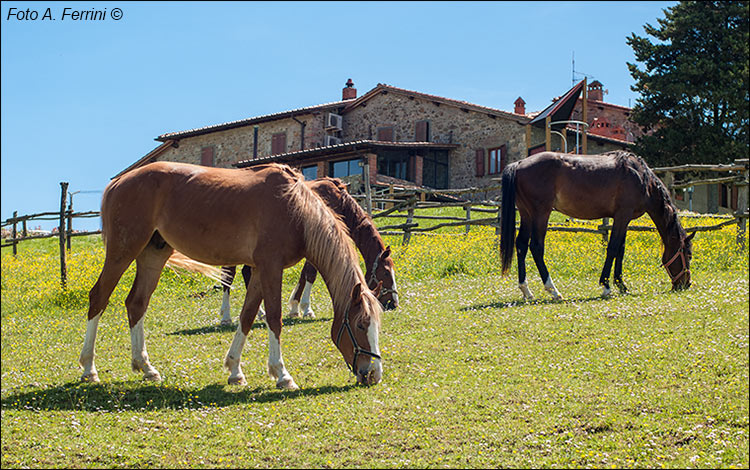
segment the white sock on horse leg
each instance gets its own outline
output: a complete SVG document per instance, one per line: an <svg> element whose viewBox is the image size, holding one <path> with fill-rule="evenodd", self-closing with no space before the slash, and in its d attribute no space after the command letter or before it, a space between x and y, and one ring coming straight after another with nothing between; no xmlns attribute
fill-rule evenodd
<svg viewBox="0 0 750 470"><path fill-rule="evenodd" d="M242 371L240 363L242 351L246 341L247 336L242 331L241 325L239 325L229 349L224 359L224 366L230 371L230 375L228 379L228 383L242 385L246 384L245 376Z"/></svg>
<svg viewBox="0 0 750 470"><path fill-rule="evenodd" d="M521 290L523 294L525 299L529 300L533 300L534 297L528 286L527 282L523 282L518 284L519 289Z"/></svg>
<svg viewBox="0 0 750 470"><path fill-rule="evenodd" d="M282 357L280 343L278 339L271 329L268 327L269 343L268 374L276 380L276 387L285 389L294 390L299 388L285 367Z"/></svg>
<svg viewBox="0 0 750 470"><path fill-rule="evenodd" d="M311 291L313 284L307 280L299 303L304 318L315 318L314 311L310 308L311 300Z"/></svg>
<svg viewBox="0 0 750 470"><path fill-rule="evenodd" d="M98 382L99 380L94 361L95 354L94 349L97 333L99 321L102 315L101 312L87 322L87 328L81 354L79 358L79 363L83 369L81 380L84 381Z"/></svg>
<svg viewBox="0 0 750 470"><path fill-rule="evenodd" d="M223 288L223 296L221 308L220 313L221 317L221 325L228 325L232 323L231 317L230 306L230 298L229 289Z"/></svg>
<svg viewBox="0 0 750 470"><path fill-rule="evenodd" d="M132 357L131 364L133 371L142 371L144 375L144 379L156 381L160 381L161 377L158 371L150 364L148 355L145 344L144 321L144 317L141 317L137 324L131 328L131 351Z"/></svg>
<svg viewBox="0 0 750 470"><path fill-rule="evenodd" d="M545 288L552 296L555 300L560 300L563 298L562 296L554 285L554 284L550 276L544 284Z"/></svg>
<svg viewBox="0 0 750 470"><path fill-rule="evenodd" d="M300 305L300 301L295 298L298 290L299 284L297 284L293 290L290 296L289 300L289 304L290 308L289 317L297 318L300 314L299 309Z"/></svg>

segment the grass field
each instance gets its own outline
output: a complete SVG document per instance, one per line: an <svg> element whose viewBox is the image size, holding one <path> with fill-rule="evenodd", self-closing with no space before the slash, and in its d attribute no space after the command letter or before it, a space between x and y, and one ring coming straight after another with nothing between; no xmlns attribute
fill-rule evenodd
<svg viewBox="0 0 750 470"><path fill-rule="evenodd" d="M56 240L22 242L18 256L2 250L2 468L76 467L189 468L213 467L414 468L467 467L748 468L748 250L737 250L734 226L717 232L699 233L694 242L693 286L685 292L671 293L669 279L659 264L660 242L654 233L628 233L623 276L630 293L600 299L597 282L603 259L600 236L557 232L548 234L546 260L565 302L550 301L529 258L529 283L539 300L524 302L513 275L501 278L493 229L478 227L465 237L462 228L431 236L413 235L411 244L403 248L396 237L388 238L396 265L401 307L384 314L381 335L384 381L370 388L358 387L329 337L332 314L330 299L320 279L313 289L314 320L287 320L281 337L285 363L301 390L279 392L266 374L267 336L264 325L254 324L242 357L248 386L229 386L222 362L235 328L218 326L221 294L207 278L165 270L146 315L146 341L152 362L165 379L159 384L144 382L130 368L130 344L124 300L135 273L132 266L119 284L102 319L96 349L101 384L80 384L77 361L84 337L87 296L104 259L99 237L75 238L68 259L68 290L60 289ZM286 271L283 296L288 297L302 264ZM240 286L231 293L235 319L245 291ZM711 219L685 219L683 225L706 225Z"/></svg>

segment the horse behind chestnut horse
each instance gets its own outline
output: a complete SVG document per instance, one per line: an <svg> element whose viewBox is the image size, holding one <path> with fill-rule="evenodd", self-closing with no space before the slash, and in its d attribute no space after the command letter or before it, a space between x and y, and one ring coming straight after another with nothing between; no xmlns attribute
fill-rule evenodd
<svg viewBox="0 0 750 470"><path fill-rule="evenodd" d="M518 271L519 287L527 299L534 298L526 282L525 256L529 247L545 287L555 299L562 299L561 295L554 285L544 262L544 241L550 214L552 209L577 219L613 218L613 226L607 247L605 263L599 280L604 296L611 294L609 280L613 258L615 262L614 283L622 293L627 292L622 277L622 265L627 227L630 221L648 213L655 225L663 244L662 266L666 269L675 290L689 287L691 282L689 265L692 254L692 240L694 233L688 236L680 224L675 207L665 186L641 158L623 150L597 155L576 155L547 152L539 153L507 166L502 175L501 251L503 275L510 269L515 245L518 257ZM515 232L515 209L517 205L521 220L517 238Z"/></svg>
<svg viewBox="0 0 750 470"><path fill-rule="evenodd" d="M229 384L246 384L240 364L241 353L261 302L265 303L269 340L268 371L280 389L298 389L297 385L285 367L281 352L281 285L283 269L292 266L304 258L311 260L319 270L332 296L334 314L331 337L360 384L377 384L383 375L378 343L381 307L375 295L368 288L357 257L342 223L304 183L301 174L284 165L268 165L256 171L214 168L179 163L157 162L129 172L112 181L104 191L102 202L102 230L106 251L102 272L90 292L87 329L79 362L83 368L82 381L99 381L94 361L94 349L99 320L118 281L131 262L136 260L136 277L125 302L130 327L133 371L142 371L145 379L160 380L161 376L149 361L144 339L144 314L164 266L177 252L206 265L248 265L254 268L240 316L239 326L223 363L230 371Z"/></svg>

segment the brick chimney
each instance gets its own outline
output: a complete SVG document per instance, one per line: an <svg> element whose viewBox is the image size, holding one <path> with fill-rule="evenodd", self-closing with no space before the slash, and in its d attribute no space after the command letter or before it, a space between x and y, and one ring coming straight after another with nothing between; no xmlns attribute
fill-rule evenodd
<svg viewBox="0 0 750 470"><path fill-rule="evenodd" d="M525 101L520 97L519 96L515 102L514 101L515 108L514 113L518 114L525 115Z"/></svg>
<svg viewBox="0 0 750 470"><path fill-rule="evenodd" d="M597 80L595 80L588 85L588 99L593 100L599 101L603 101L603 87L602 83Z"/></svg>
<svg viewBox="0 0 750 470"><path fill-rule="evenodd" d="M353 82L351 78L349 78L346 83L346 87L342 91L342 100L346 100L355 99L357 96L357 89L352 86L354 86Z"/></svg>

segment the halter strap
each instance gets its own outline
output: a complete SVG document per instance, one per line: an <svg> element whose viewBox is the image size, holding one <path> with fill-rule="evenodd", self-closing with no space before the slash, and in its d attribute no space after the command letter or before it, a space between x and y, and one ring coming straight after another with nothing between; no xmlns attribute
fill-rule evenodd
<svg viewBox="0 0 750 470"><path fill-rule="evenodd" d="M676 282L677 280L685 274L691 272L687 266L683 249L685 247L680 247L680 249L673 255L671 259L662 265L667 272L670 278L672 283ZM682 262L682 269L677 275L673 276L672 275L668 268L678 257L679 256Z"/></svg>
<svg viewBox="0 0 750 470"><path fill-rule="evenodd" d="M383 252L381 251L375 259L372 266L370 278L367 281L368 285L377 285L376 271L379 264L380 257ZM378 300L385 295L391 293L398 294L397 290L394 288L381 287L380 295L378 296Z"/></svg>
<svg viewBox="0 0 750 470"><path fill-rule="evenodd" d="M335 344L340 350L339 345L345 327L350 339L352 343L354 354L353 360L351 366L347 361L346 363L351 372L356 376L356 362L359 354L367 355L377 359L381 359L380 355L370 351L363 349L359 347L349 324L348 313L346 311L343 323L339 330Z"/></svg>

